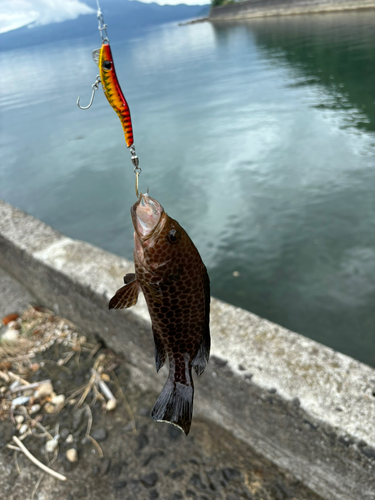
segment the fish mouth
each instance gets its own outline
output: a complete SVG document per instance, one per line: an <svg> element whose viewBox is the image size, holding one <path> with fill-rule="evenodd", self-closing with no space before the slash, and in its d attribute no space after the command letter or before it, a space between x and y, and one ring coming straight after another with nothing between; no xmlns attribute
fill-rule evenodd
<svg viewBox="0 0 375 500"><path fill-rule="evenodd" d="M137 202L131 207L131 214L134 227L136 232L141 239L143 241L151 237L160 222L164 209L158 202L147 194L143 194L141 193Z"/></svg>

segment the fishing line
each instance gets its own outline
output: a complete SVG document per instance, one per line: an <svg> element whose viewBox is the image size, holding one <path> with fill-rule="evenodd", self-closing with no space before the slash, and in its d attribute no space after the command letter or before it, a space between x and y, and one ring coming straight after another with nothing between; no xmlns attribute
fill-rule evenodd
<svg viewBox="0 0 375 500"><path fill-rule="evenodd" d="M107 32L108 25L105 24L103 15L98 0L96 0L97 6L98 29L102 40L102 47L93 51L93 55L94 61L98 64L100 73L92 86L93 91L88 106L84 107L80 106L80 95L77 100L77 105L80 109L87 110L92 106L95 94L101 83L105 95L108 101L118 116L122 124L126 143L131 155L131 160L134 167L135 179L135 187L136 197L139 197L138 185L139 181L139 176L142 170L139 166L139 159L136 152L133 135L133 130L129 106L125 98L117 78L109 40Z"/></svg>

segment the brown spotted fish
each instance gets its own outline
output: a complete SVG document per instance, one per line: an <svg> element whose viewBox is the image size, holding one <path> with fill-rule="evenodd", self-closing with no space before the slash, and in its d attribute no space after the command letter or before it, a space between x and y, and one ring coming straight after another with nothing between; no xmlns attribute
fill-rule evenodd
<svg viewBox="0 0 375 500"><path fill-rule="evenodd" d="M192 375L192 367L199 376L204 370L209 357L210 347L209 317L210 303L210 287L208 274L197 249L184 229L173 219L166 214L162 206L154 199L142 194L131 209L133 223L135 247L134 252L135 274L127 274L124 279L125 285L119 289L109 303L109 308L121 309L135 305L140 291L144 293L151 319L155 345L155 359L157 372L169 358L169 375L164 387L155 404L151 414L153 420L166 421L179 426L187 435L191 425L194 389Z"/></svg>

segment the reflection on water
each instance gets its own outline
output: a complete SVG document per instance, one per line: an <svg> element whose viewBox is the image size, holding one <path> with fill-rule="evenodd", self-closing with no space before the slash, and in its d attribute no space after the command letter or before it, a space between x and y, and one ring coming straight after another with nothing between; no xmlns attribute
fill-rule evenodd
<svg viewBox="0 0 375 500"><path fill-rule="evenodd" d="M209 269L214 295L324 343L375 366L374 340L375 210L375 104L375 12L253 20L245 23L185 26L167 25L112 43L117 72L132 111L137 150L143 171L140 181L191 234ZM131 259L133 242L129 209L134 200L134 178L119 121L100 92L92 108L84 113L74 106L78 93L86 104L97 71L91 57L92 47L78 40L73 43L53 44L41 48L20 49L0 55L2 71L0 94L1 115L0 196L73 237L85 240Z"/></svg>

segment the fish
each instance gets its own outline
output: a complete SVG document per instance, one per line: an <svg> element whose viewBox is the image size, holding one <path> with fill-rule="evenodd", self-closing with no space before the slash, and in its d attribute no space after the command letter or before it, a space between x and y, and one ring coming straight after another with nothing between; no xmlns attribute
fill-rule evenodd
<svg viewBox="0 0 375 500"><path fill-rule="evenodd" d="M105 96L112 107L117 114L122 124L125 137L125 141L128 148L130 148L134 143L133 129L129 107L121 88L116 74L114 62L111 49L107 40L102 45L102 47L93 51L93 58L99 68L101 81Z"/></svg>
<svg viewBox="0 0 375 500"><path fill-rule="evenodd" d="M109 301L109 309L120 309L132 307L137 303L139 293L143 292L151 319L155 348L155 365L158 372L168 359L169 365L169 375L151 413L153 420L168 422L177 426L188 436L191 425L193 409L194 386L192 375L192 368L199 377L204 371L209 358L211 341L209 324L210 304L210 282L207 270L196 247L186 232L177 221L167 215L160 203L146 194L140 194L139 198L130 210L134 229L134 255L135 273L129 273L124 278L124 284Z"/></svg>

